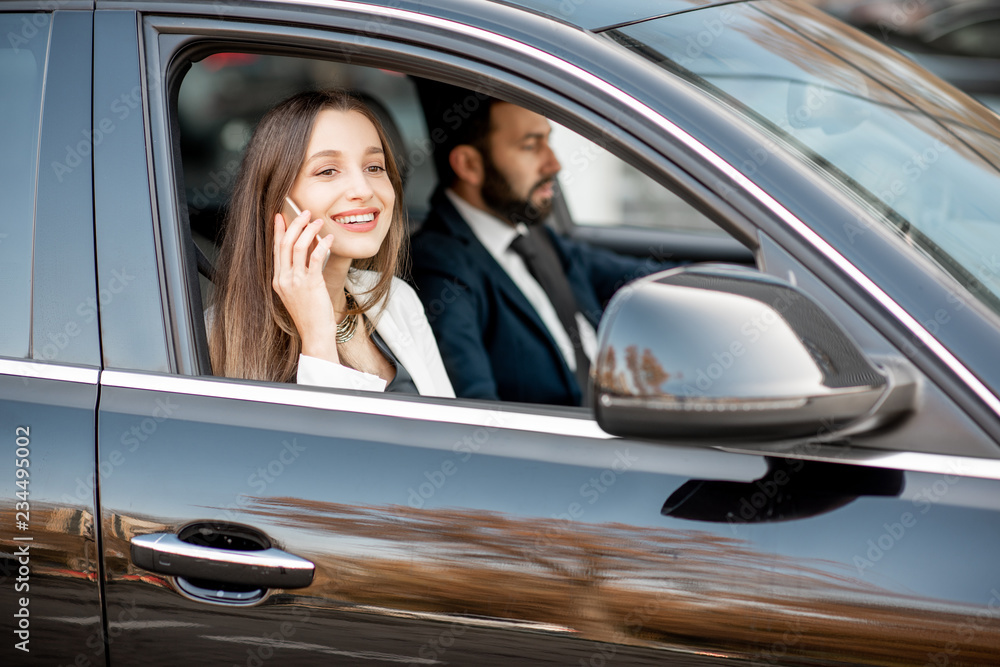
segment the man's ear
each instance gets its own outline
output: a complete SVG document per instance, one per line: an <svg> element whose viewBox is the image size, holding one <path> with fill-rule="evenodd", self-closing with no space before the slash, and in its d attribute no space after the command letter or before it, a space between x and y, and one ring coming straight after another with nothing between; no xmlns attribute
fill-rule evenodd
<svg viewBox="0 0 1000 667"><path fill-rule="evenodd" d="M483 157L479 150L467 143L454 147L449 155L449 163L457 178L464 183L477 188L481 187L484 181L484 168Z"/></svg>

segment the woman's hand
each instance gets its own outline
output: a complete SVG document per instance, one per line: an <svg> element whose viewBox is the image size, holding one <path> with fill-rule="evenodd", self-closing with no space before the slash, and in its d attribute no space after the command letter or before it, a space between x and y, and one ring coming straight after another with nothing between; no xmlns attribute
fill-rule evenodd
<svg viewBox="0 0 1000 667"><path fill-rule="evenodd" d="M274 271L272 286L289 312L302 340L302 354L338 363L339 359L336 344L337 316L323 276L323 270L333 242L333 233L319 239L318 235L323 223L322 219L309 222L310 211L305 210L288 224L280 213L275 216L274 241ZM309 250L315 240L315 249Z"/></svg>

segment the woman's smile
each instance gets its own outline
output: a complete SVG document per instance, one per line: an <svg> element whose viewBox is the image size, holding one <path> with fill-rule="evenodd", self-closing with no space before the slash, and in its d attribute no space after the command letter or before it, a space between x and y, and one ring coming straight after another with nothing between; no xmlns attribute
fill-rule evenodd
<svg viewBox="0 0 1000 667"><path fill-rule="evenodd" d="M368 232L377 227L378 221L380 216L380 212L377 208L354 209L330 217L331 220L346 230L357 233Z"/></svg>

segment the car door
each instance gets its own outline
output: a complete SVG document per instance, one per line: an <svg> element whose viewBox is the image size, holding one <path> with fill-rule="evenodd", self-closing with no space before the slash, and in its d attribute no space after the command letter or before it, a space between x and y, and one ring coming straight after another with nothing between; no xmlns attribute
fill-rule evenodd
<svg viewBox="0 0 1000 667"><path fill-rule="evenodd" d="M248 382L210 376L205 362L204 328L174 140L172 104L186 61L219 51L267 51L343 60L469 85L487 82L498 95L532 105L594 137L606 126L611 147L712 214L716 221L770 259L767 268L787 277L789 269L870 351L893 352L896 347L846 300L758 227L776 224L767 211L736 205L743 196L708 165L628 117L628 94L614 95L575 65L569 78L551 70L556 59L526 43L576 51L582 62L636 67L618 74L639 81L649 70L592 37L511 8L482 6L474 16L347 3L309 11L284 3L237 6L193 3L131 12L121 3L94 16L94 116L114 118L115 132L94 151L98 285L128 284L100 308L103 359L98 434L107 645L111 664L231 663L236 664L559 664L760 663L913 662L939 655L954 662L985 660L997 642L994 552L998 546L996 469L988 455L997 444L944 393L922 375L926 389L920 409L904 426L844 444L822 434L784 443L666 441L611 437L597 426L589 410L397 396ZM950 437L982 456L891 455L911 441L938 445Z"/></svg>
<svg viewBox="0 0 1000 667"><path fill-rule="evenodd" d="M0 228L0 310L0 425L4 454L0 461L3 526L0 568L0 605L4 610L4 636L0 659L5 664L70 664L82 650L103 650L99 544L96 516L95 416L100 358L97 318L98 299L93 261L92 171L90 157L94 142L89 114L92 19L90 11L10 11L0 7L0 86L4 90L0 111L0 191L6 208Z"/></svg>

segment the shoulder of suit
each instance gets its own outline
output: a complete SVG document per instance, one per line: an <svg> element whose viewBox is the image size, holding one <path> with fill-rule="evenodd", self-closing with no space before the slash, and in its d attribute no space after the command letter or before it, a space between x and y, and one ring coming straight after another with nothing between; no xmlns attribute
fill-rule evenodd
<svg viewBox="0 0 1000 667"><path fill-rule="evenodd" d="M455 234L451 229L440 224L431 224L430 218L422 227L415 232L411 238L411 247L428 246L427 250L432 250L441 243L452 244L464 244L466 240Z"/></svg>
<svg viewBox="0 0 1000 667"><path fill-rule="evenodd" d="M475 259L479 253L465 241L449 234L433 231L425 234L419 238L415 236L411 241L410 262L415 277L423 272L441 273L457 275L463 275L476 269L479 263ZM487 252L483 247L482 252Z"/></svg>

